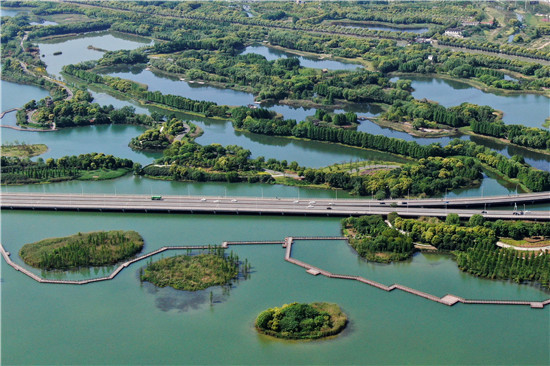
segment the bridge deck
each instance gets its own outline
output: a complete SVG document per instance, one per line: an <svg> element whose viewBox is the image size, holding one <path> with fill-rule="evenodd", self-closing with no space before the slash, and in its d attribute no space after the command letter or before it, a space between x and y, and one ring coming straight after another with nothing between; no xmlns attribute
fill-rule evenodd
<svg viewBox="0 0 550 366"><path fill-rule="evenodd" d="M550 220L550 211L541 211L482 210L472 208L460 209L456 207L472 207L480 204L505 205L524 202L533 203L550 202L550 192L544 192L514 196L482 197L463 199L454 199L446 201L430 199L422 200L392 200L378 201L359 199L349 199L337 200L317 199L317 201L285 199L241 197L210 197L206 198L177 196L163 196L163 200L151 200L150 196L138 195L59 194L28 194L2 192L0 196L1 209L47 210L119 212L176 213L253 214L286 215L349 216L357 216L371 214L387 215L391 212L395 212L404 217L430 216L443 217L454 212L461 217L468 218L476 214L482 214L489 219L514 219L518 218L536 220Z"/></svg>

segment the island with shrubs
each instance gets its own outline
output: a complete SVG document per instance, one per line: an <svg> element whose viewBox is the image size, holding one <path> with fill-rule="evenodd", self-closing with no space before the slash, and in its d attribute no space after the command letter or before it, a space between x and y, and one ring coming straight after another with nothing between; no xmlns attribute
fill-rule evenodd
<svg viewBox="0 0 550 366"><path fill-rule="evenodd" d="M260 333L283 339L306 340L318 339L333 336L343 331L347 324L347 318L338 305L333 303L317 302L309 304L300 303L296 303L286 304L279 308L270 308L260 313L256 319L255 327Z"/></svg>
<svg viewBox="0 0 550 366"><path fill-rule="evenodd" d="M239 267L241 267L242 274L246 276L250 268L248 261L241 263L238 256L232 253L228 256L224 256L224 249L214 248L210 252L196 255L180 255L168 258L164 258L157 261L148 263L145 269L141 271L140 277L141 281L149 282L158 287L172 287L177 290L194 291L202 290L212 286L222 285L226 285L239 275Z"/></svg>
<svg viewBox="0 0 550 366"><path fill-rule="evenodd" d="M66 237L50 238L24 245L19 253L24 262L33 267L48 270L64 270L82 267L112 265L120 261L130 258L143 249L144 241L140 234L134 231L119 231L103 231L84 233L79 233Z"/></svg>

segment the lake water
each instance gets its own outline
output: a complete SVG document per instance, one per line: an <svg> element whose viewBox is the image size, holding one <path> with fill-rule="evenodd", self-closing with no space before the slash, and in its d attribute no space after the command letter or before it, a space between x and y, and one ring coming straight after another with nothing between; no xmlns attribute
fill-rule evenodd
<svg viewBox="0 0 550 366"><path fill-rule="evenodd" d="M41 22L30 22L30 25L32 25L47 26L52 25L58 25L58 23L53 21L43 20L39 21Z"/></svg>
<svg viewBox="0 0 550 366"><path fill-rule="evenodd" d="M300 65L304 67L321 69L336 70L354 70L362 67L362 65L351 63L347 63L339 61L312 57L302 56L281 50L263 45L253 45L247 47L241 54L243 55L251 53L259 54L265 57L269 61L275 60L281 58L285 58L292 57L300 59Z"/></svg>
<svg viewBox="0 0 550 366"><path fill-rule="evenodd" d="M7 16L14 17L19 14L23 13L28 12L28 9L19 8L15 9L11 8L4 8L0 9L0 16Z"/></svg>
<svg viewBox="0 0 550 366"><path fill-rule="evenodd" d="M406 79L412 80L413 96L418 99L426 98L437 102L446 107L455 106L464 102L468 102L480 105L488 105L496 109L504 112L503 121L507 124L520 124L531 127L536 127L541 128L546 118L550 117L550 98L542 95L530 94L521 94L523 95L511 94L507 95L501 94L487 93L461 82L422 76L407 76ZM393 78L392 81L397 80L397 78Z"/></svg>
<svg viewBox="0 0 550 366"><path fill-rule="evenodd" d="M47 64L47 72L59 78L61 77L60 73L63 66L69 64L75 64L80 62L100 59L104 53L87 47L91 46L98 48L111 51L123 49L134 49L152 44L152 41L138 37L131 36L120 33L95 32L91 32L75 37L67 37L45 41L41 41L37 43L40 49L41 59ZM62 55L52 55L56 52L62 52Z"/></svg>
<svg viewBox="0 0 550 366"><path fill-rule="evenodd" d="M0 111L5 111L9 109L23 107L28 102L33 99L37 101L46 97L49 96L48 91L33 85L23 85L2 80L0 84L1 96L0 105L1 103ZM7 124L5 119L12 115L14 120L15 121L15 111L3 117L2 124Z"/></svg>
<svg viewBox="0 0 550 366"><path fill-rule="evenodd" d="M548 364L549 308L537 310L524 306L501 306L457 305L449 307L398 291L388 293L357 282L310 276L304 270L283 260L284 250L277 245L234 247L233 251L253 264L251 277L234 284L228 294L218 288L193 293L156 288L138 280L139 269L145 263L137 263L124 270L112 281L80 286L40 284L7 266L2 264L2 364L192 364L433 364ZM23 244L44 238L98 230L137 230L145 239L145 253L166 245L193 245L218 244L226 240L278 240L287 235L340 235L339 219L287 217L86 213L5 211L3 215L2 243L12 254L12 259L21 265L17 253ZM411 261L390 265L377 265L362 260L343 242L296 242L293 257L334 272L361 275L388 285L396 282L440 296L450 293L468 298L544 300L548 294L533 287L498 281L482 280L459 271L449 256L417 254ZM348 328L339 336L330 340L307 342L287 342L259 336L253 327L255 317L261 310L295 301L301 302L324 301L338 303L351 320ZM102 276L106 271L94 269L67 275L57 274L56 278L85 278ZM509 345L518 342L518 334L529 334L529 352L519 352ZM214 297L213 307L209 303L210 290ZM21 223L26 223L28 230L19 230ZM429 351L422 345L428 339L430 343ZM423 339L421 344L410 339Z"/></svg>
<svg viewBox="0 0 550 366"><path fill-rule="evenodd" d="M158 73L154 73L151 71L143 68L122 72L108 72L107 75L118 77L139 82L149 86L148 90L153 91L160 91L166 94L170 94L184 96L191 99L209 101L220 104L233 105L245 105L254 103L254 97L252 94L223 88L219 88L207 85L203 85L196 83L191 83L174 78Z"/></svg>

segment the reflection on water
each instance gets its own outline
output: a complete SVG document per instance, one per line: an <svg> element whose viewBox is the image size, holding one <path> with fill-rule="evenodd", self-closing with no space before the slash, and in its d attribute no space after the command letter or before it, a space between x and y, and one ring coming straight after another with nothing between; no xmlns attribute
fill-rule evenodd
<svg viewBox="0 0 550 366"><path fill-rule="evenodd" d="M251 53L259 54L265 57L269 61L275 60L281 58L293 57L300 60L300 65L304 67L331 70L354 70L362 67L361 65L353 63L349 63L333 60L324 59L313 57L302 56L281 50L263 45L253 45L247 47L241 54L243 55Z"/></svg>
<svg viewBox="0 0 550 366"><path fill-rule="evenodd" d="M175 311L180 312L185 312L202 309L208 306L218 304L226 301L230 290L220 286L214 286L204 290L194 291L187 291L177 290L171 287L160 288L148 282L143 282L141 285L146 293L155 297L155 304L157 308L163 312ZM212 301L209 299L212 295Z"/></svg>
<svg viewBox="0 0 550 366"><path fill-rule="evenodd" d="M412 86L414 90L412 94L416 99L426 98L437 102L446 107L455 106L465 102L481 105L488 105L496 109L504 112L503 121L507 124L520 124L531 127L536 127L541 128L546 118L550 116L550 99L544 95L528 94L501 94L485 92L468 85L462 82L431 77L417 76L408 76L403 79L412 80ZM391 78L392 82L400 78Z"/></svg>
<svg viewBox="0 0 550 366"><path fill-rule="evenodd" d="M87 47L90 46L111 51L126 49L134 49L154 43L152 41L140 37L136 37L114 32L109 33L105 32L90 32L75 37L63 38L38 42L42 61L46 63L48 73L60 78L60 75L62 67L69 64L76 64L80 62L100 59L104 53ZM53 55L57 52L62 52L62 55Z"/></svg>

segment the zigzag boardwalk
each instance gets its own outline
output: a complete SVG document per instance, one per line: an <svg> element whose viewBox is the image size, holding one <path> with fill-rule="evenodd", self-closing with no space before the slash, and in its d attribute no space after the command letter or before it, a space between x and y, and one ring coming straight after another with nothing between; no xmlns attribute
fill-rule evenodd
<svg viewBox="0 0 550 366"><path fill-rule="evenodd" d="M299 260L292 258L292 246L295 240L347 240L346 237L332 236L334 237L287 237L282 241L224 241L221 246L173 246L169 247L165 246L149 253L125 262L116 268L109 276L98 278L78 281L64 280L54 280L44 279L19 265L15 264L10 257L10 253L5 250L0 242L0 252L7 263L15 269L25 274L40 283L67 284L76 284L80 285L102 281L111 280L117 276L123 269L134 263L168 250L206 250L220 247L226 249L230 245L268 245L281 244L285 251L284 259L288 262L303 268L309 273L316 276L320 274L326 277L338 279L353 280L372 286L385 291L390 292L396 289L439 303L449 306L451 306L459 302L465 304L506 305L528 305L532 308L537 308L541 309L550 304L550 299L543 301L501 300L475 300L465 299L454 295L448 294L441 298L409 287L398 284L394 284L389 287L380 283L358 276L339 274L335 274L317 267L311 265Z"/></svg>
<svg viewBox="0 0 550 366"><path fill-rule="evenodd" d="M285 260L306 269L307 272L313 275L321 274L327 277L350 280L355 280L383 290L389 292L396 289L433 301L439 303L451 306L459 302L466 304L487 304L510 305L528 305L534 308L542 308L546 305L550 304L550 299L543 302L529 301L501 300L468 300L449 294L441 298L409 287L398 284L394 284L389 287L374 281L366 279L360 276L356 276L336 274L318 268L301 261L295 259L291 257L293 240L320 240L327 239L330 237L311 237L309 238L289 237L285 239L286 245ZM341 240L348 238L334 237L330 240Z"/></svg>

